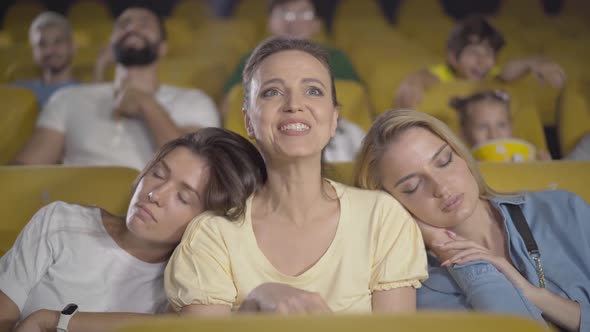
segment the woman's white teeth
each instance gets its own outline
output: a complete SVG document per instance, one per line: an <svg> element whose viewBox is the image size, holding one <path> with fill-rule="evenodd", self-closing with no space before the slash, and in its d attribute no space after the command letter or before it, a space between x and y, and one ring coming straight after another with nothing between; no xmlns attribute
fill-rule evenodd
<svg viewBox="0 0 590 332"><path fill-rule="evenodd" d="M306 125L302 123L292 123L280 127L281 132L282 131L289 130L298 131L302 131L309 130L309 126Z"/></svg>

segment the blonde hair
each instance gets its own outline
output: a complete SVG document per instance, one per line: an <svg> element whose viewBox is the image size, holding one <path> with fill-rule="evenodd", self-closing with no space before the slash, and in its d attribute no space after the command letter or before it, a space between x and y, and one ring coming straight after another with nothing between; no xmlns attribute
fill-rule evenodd
<svg viewBox="0 0 590 332"><path fill-rule="evenodd" d="M389 145L408 129L418 127L425 129L437 136L448 144L460 158L464 159L478 185L480 197L487 198L502 195L489 187L485 181L471 153L458 137L453 133L449 127L439 120L423 112L402 109L388 111L380 115L373 124L363 141L362 147L357 157L354 169L354 177L355 185L361 188L375 190L383 189L379 167L381 159Z"/></svg>
<svg viewBox="0 0 590 332"><path fill-rule="evenodd" d="M29 39L31 40L34 33L39 30L42 30L50 26L57 26L63 29L69 39L72 37L72 28L69 22L66 17L58 13L50 11L46 11L38 15L33 21L30 27L29 32Z"/></svg>

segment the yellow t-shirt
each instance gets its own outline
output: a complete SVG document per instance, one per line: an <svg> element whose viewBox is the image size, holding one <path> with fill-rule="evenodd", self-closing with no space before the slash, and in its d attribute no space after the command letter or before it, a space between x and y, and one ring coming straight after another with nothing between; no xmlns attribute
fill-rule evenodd
<svg viewBox="0 0 590 332"><path fill-rule="evenodd" d="M194 304L226 304L237 310L251 290L263 283L270 282L283 283L297 288L320 293L333 312L371 312L371 292L407 286L420 287L421 281L427 278L427 264L425 250L420 231L413 219L397 201L384 192L363 190L330 181L338 194L341 210L339 222L335 236L329 248L314 266L298 276L287 276L276 270L258 247L252 225L251 216L252 196L248 200L244 217L232 223L225 218L206 213L194 219L188 227L179 245L173 253L165 272L165 288L169 300L175 310L179 310L184 306Z"/></svg>
<svg viewBox="0 0 590 332"><path fill-rule="evenodd" d="M447 64L438 64L430 67L428 69L432 74L438 78L441 83L445 83L452 82L458 80L455 74ZM502 72L498 66L494 66L489 72L487 76L490 77L495 77L497 76Z"/></svg>

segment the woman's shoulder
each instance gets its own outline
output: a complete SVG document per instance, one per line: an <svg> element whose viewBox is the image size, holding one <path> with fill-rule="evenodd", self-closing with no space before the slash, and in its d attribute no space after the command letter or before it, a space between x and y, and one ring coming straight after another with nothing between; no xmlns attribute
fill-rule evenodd
<svg viewBox="0 0 590 332"><path fill-rule="evenodd" d="M583 199L578 195L572 192L565 190L544 190L540 191L533 191L525 193L524 196L526 202L535 203L541 203L558 204L568 202L577 202L575 201L583 202Z"/></svg>
<svg viewBox="0 0 590 332"><path fill-rule="evenodd" d="M37 234L34 236L42 236L54 239L59 239L58 242L63 242L64 237L70 237L74 234L92 234L103 231L100 209L61 201L57 201L46 205L39 210L37 212L26 225L22 232L29 234Z"/></svg>
<svg viewBox="0 0 590 332"><path fill-rule="evenodd" d="M35 217L45 220L57 225L61 224L66 225L73 223L76 225L82 225L84 220L88 219L93 220L98 216L100 216L99 208L64 202L62 201L57 201L50 203L43 207L36 213Z"/></svg>
<svg viewBox="0 0 590 332"><path fill-rule="evenodd" d="M216 214L210 210L202 213L191 220L186 229L182 238L181 243L185 244L190 243L196 243L204 239L212 241L221 241L230 234L236 234L244 231L245 214L250 213L248 207L244 212L244 214L236 220L233 220L227 217Z"/></svg>
<svg viewBox="0 0 590 332"><path fill-rule="evenodd" d="M541 209L546 208L557 209L568 208L578 206L588 206L588 203L584 201L584 199L572 192L565 190L543 190L539 191L535 191L523 192L517 195L493 198L496 202L502 205L508 204L517 205L522 205L525 210L532 209Z"/></svg>
<svg viewBox="0 0 590 332"><path fill-rule="evenodd" d="M532 226L538 223L545 224L551 224L576 223L583 222L590 217L590 205L582 198L575 193L564 190L545 190L539 191L524 192L519 195L507 197L497 197L494 200L501 205L520 205L527 222ZM551 223L546 222L551 219Z"/></svg>
<svg viewBox="0 0 590 332"><path fill-rule="evenodd" d="M390 205L401 208L401 205L389 194L381 190L368 190L355 187L332 181L331 181L337 192L340 197L346 197L348 202L352 205L357 206L363 206Z"/></svg>

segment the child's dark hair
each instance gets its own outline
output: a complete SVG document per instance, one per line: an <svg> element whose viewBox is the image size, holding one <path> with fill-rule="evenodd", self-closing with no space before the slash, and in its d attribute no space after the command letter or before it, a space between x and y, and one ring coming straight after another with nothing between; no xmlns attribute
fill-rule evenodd
<svg viewBox="0 0 590 332"><path fill-rule="evenodd" d="M506 106L509 111L510 99L510 95L506 92L502 90L487 90L485 91L481 91L465 97L454 97L449 101L449 105L457 111L459 118L461 126L465 125L467 121L467 111L470 104L486 100L490 100L500 102L506 105Z"/></svg>
<svg viewBox="0 0 590 332"><path fill-rule="evenodd" d="M504 36L495 28L483 18L478 16L468 18L455 26L451 32L447 41L447 49L451 51L457 58L468 45L487 42L494 51L496 53L500 51L505 44Z"/></svg>

